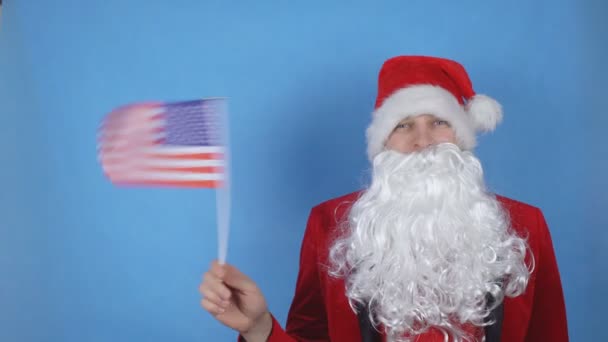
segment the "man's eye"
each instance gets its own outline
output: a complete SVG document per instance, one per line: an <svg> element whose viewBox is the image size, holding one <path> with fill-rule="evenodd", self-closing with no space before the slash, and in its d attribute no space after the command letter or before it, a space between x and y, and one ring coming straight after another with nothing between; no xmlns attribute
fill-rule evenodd
<svg viewBox="0 0 608 342"><path fill-rule="evenodd" d="M443 125L450 127L450 124L445 120L437 120L433 123L438 126Z"/></svg>
<svg viewBox="0 0 608 342"><path fill-rule="evenodd" d="M394 128L397 129L406 129L411 127L411 124L407 123L400 123Z"/></svg>

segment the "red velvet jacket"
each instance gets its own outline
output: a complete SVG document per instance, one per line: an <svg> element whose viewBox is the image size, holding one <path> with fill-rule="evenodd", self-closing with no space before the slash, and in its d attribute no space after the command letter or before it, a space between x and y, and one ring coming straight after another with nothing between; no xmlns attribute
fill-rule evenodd
<svg viewBox="0 0 608 342"><path fill-rule="evenodd" d="M313 208L309 218L301 249L300 266L294 298L289 313L285 330L274 320L269 342L320 341L356 342L361 340L357 317L349 305L345 293L344 281L330 277L327 272L327 262L329 247L337 232L336 224L347 212L351 204L356 200L359 193L351 194L327 201ZM534 256L535 266L525 293L517 298L505 298L501 342L536 341L546 341L557 342L568 341L566 314L560 278L549 231L540 209L500 196L498 198L510 215L513 227L522 236L527 236ZM432 331L419 340L434 341Z"/></svg>

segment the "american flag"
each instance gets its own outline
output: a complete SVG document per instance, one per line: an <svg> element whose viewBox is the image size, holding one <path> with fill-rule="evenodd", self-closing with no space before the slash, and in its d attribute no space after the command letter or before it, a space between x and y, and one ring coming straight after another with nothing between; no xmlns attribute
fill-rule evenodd
<svg viewBox="0 0 608 342"><path fill-rule="evenodd" d="M98 134L98 156L105 174L114 184L123 185L184 187L220 187L225 177L225 150L222 120L226 112L226 100L219 98L173 103L143 103L125 106L112 111L102 122Z"/></svg>

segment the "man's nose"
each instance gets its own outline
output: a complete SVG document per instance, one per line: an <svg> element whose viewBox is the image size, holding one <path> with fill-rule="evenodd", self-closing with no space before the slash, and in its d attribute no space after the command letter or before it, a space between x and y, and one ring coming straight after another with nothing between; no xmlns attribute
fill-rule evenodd
<svg viewBox="0 0 608 342"><path fill-rule="evenodd" d="M415 132L414 143L414 147L416 151L418 151L426 148L430 146L434 143L434 139L433 138L432 133L428 128L424 127L418 127Z"/></svg>

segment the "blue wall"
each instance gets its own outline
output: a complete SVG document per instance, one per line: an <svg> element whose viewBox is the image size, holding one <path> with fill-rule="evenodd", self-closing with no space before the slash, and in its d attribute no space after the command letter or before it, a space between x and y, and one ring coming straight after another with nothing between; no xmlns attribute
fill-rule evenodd
<svg viewBox="0 0 608 342"><path fill-rule="evenodd" d="M366 167L364 132L373 109L377 72L384 59L397 54L425 54L451 57L465 64L478 91L496 97L505 107L505 121L494 134L483 136L477 152L484 163L489 183L497 192L542 207L551 228L566 295L572 341L608 340L605 327L600 327L604 311L608 238L606 216L608 166L604 137L608 123L604 111L608 28L604 20L608 8L603 1L436 1L349 2L307 1L305 5L279 1L235 5L225 1L44 1L5 1L0 20L0 183L0 341L232 341L235 335L215 321L199 307L198 283L208 264L217 254L214 193L210 190L116 189L103 177L95 155L95 132L103 115L119 105L146 100L186 100L209 96L230 96L233 167L233 213L229 260L257 280L276 316L284 322L294 288L300 242L309 208L322 200L355 190L363 183Z"/></svg>

